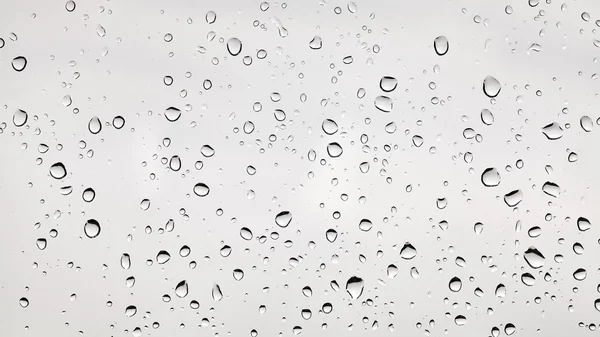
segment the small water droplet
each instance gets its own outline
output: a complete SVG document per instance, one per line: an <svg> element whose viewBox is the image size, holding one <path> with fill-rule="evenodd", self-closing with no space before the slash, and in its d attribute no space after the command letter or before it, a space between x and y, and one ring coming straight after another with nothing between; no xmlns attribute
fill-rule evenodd
<svg viewBox="0 0 600 337"><path fill-rule="evenodd" d="M461 290L462 286L462 281L457 277L453 277L449 282L449 289L454 292L458 292Z"/></svg>

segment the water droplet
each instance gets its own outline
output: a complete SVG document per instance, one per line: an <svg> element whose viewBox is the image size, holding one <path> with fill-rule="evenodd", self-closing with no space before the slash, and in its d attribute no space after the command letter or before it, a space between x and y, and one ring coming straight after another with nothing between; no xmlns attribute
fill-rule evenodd
<svg viewBox="0 0 600 337"><path fill-rule="evenodd" d="M593 123L592 119L588 116L582 116L580 119L580 125L582 129L586 132L591 132L593 128Z"/></svg>
<svg viewBox="0 0 600 337"><path fill-rule="evenodd" d="M44 250L47 246L47 240L44 238L40 238L36 240L36 246L39 248L37 249Z"/></svg>
<svg viewBox="0 0 600 337"><path fill-rule="evenodd" d="M216 20L217 16L215 12L213 11L208 11L205 16L205 19L208 24L213 24Z"/></svg>
<svg viewBox="0 0 600 337"><path fill-rule="evenodd" d="M412 259L417 255L417 251L413 245L408 242L406 242L403 246L400 251L400 257L406 260L408 260Z"/></svg>
<svg viewBox="0 0 600 337"><path fill-rule="evenodd" d="M588 230L591 228L591 224L589 220L588 219L583 217L579 217L577 221L577 226L579 230L583 232Z"/></svg>
<svg viewBox="0 0 600 337"><path fill-rule="evenodd" d="M203 145L201 149L200 150L201 154L205 157L211 157L215 154L215 150L209 145Z"/></svg>
<svg viewBox="0 0 600 337"><path fill-rule="evenodd" d="M366 219L362 219L359 223L359 226L358 226L360 230L366 232L370 231L373 226L372 222L370 220Z"/></svg>
<svg viewBox="0 0 600 337"><path fill-rule="evenodd" d="M169 162L169 168L174 171L179 171L181 168L181 160L179 156L175 155L173 156L172 156Z"/></svg>
<svg viewBox="0 0 600 337"><path fill-rule="evenodd" d="M362 295L364 288L364 283L363 279L355 276L352 276L347 280L346 285L346 290L349 295L350 295L351 299L357 299Z"/></svg>
<svg viewBox="0 0 600 337"><path fill-rule="evenodd" d="M326 239L331 243L335 242L336 238L337 240L338 232L333 229L328 229L326 232Z"/></svg>
<svg viewBox="0 0 600 337"><path fill-rule="evenodd" d="M578 268L573 274L573 278L578 281L584 281L587 276L587 272L586 270L582 268Z"/></svg>
<svg viewBox="0 0 600 337"><path fill-rule="evenodd" d="M309 43L309 47L314 50L317 50L322 48L322 40L320 36L315 36Z"/></svg>
<svg viewBox="0 0 600 337"><path fill-rule="evenodd" d="M500 284L496 287L495 292L495 296L499 298L503 298L506 297L506 287L502 284Z"/></svg>
<svg viewBox="0 0 600 337"><path fill-rule="evenodd" d="M206 184L202 183L198 183L194 186L193 190L196 195L200 197L204 197L208 195L210 191L209 187Z"/></svg>
<svg viewBox="0 0 600 337"><path fill-rule="evenodd" d="M504 195L504 200L506 204L510 207L514 207L516 206L522 201L523 197L523 192L520 190L514 190Z"/></svg>
<svg viewBox="0 0 600 337"><path fill-rule="evenodd" d="M483 109L481 112L480 116L481 120L485 125L490 126L494 123L494 116L491 111L487 109Z"/></svg>
<svg viewBox="0 0 600 337"><path fill-rule="evenodd" d="M461 315L459 315L455 317L454 321L457 326L463 326L467 324L467 320L465 316Z"/></svg>
<svg viewBox="0 0 600 337"><path fill-rule="evenodd" d="M29 306L29 300L27 298L23 297L19 299L19 305L23 308L25 308Z"/></svg>
<svg viewBox="0 0 600 337"><path fill-rule="evenodd" d="M391 92L395 90L397 86L398 82L396 78L389 76L385 76L380 79L380 87L382 91L387 92Z"/></svg>
<svg viewBox="0 0 600 337"><path fill-rule="evenodd" d="M242 42L237 38L230 38L227 42L227 49L229 53L233 56L237 56L242 50Z"/></svg>
<svg viewBox="0 0 600 337"><path fill-rule="evenodd" d="M57 162L50 167L49 172L51 176L55 179L63 179L67 174L67 172L65 166L61 162Z"/></svg>
<svg viewBox="0 0 600 337"><path fill-rule="evenodd" d="M147 211L150 207L151 203L149 199L143 199L140 203L140 208L145 211Z"/></svg>
<svg viewBox="0 0 600 337"><path fill-rule="evenodd" d="M18 109L14 112L13 117L13 124L17 127L21 127L25 125L28 119L28 115L26 111L19 109Z"/></svg>
<svg viewBox="0 0 600 337"><path fill-rule="evenodd" d="M89 238L95 238L100 234L101 228L99 222L94 219L90 219L88 220L87 220L84 226L84 231L85 235Z"/></svg>
<svg viewBox="0 0 600 337"><path fill-rule="evenodd" d="M327 135L331 135L335 134L338 130L338 126L336 122L334 120L330 119L326 119L322 124L322 129Z"/></svg>
<svg viewBox="0 0 600 337"><path fill-rule="evenodd" d="M383 112L388 113L393 109L393 103L392 99L386 96L377 96L374 101L374 104L377 109Z"/></svg>
<svg viewBox="0 0 600 337"><path fill-rule="evenodd" d="M415 147L419 147L423 145L424 141L423 137L419 135L414 135L412 138L412 142Z"/></svg>
<svg viewBox="0 0 600 337"><path fill-rule="evenodd" d="M28 62L26 58L23 56L16 56L12 61L12 66L15 71L19 72L23 71L26 67Z"/></svg>
<svg viewBox="0 0 600 337"><path fill-rule="evenodd" d="M124 270L128 270L131 266L131 259L129 254L127 253L123 253L125 254L122 254L120 262L121 266Z"/></svg>
<svg viewBox="0 0 600 337"><path fill-rule="evenodd" d="M485 187L494 187L499 185L501 181L501 178L499 173L497 169L495 168L489 168L485 169L481 176L481 181Z"/></svg>
<svg viewBox="0 0 600 337"><path fill-rule="evenodd" d="M478 222L474 224L474 230L475 234L480 235L482 232L484 228L484 224L480 222Z"/></svg>
<svg viewBox="0 0 600 337"><path fill-rule="evenodd" d="M167 251L163 250L162 250L160 251L159 251L156 257L156 259L157 263L162 264L163 264L167 263L170 259L171 258L169 253Z"/></svg>
<svg viewBox="0 0 600 337"><path fill-rule="evenodd" d="M231 254L232 250L231 246L225 245L219 251L221 256L223 257L227 257Z"/></svg>
<svg viewBox="0 0 600 337"><path fill-rule="evenodd" d="M292 214L288 211L282 211L276 215L275 220L276 224L280 227L284 228L288 226L291 223L292 219Z"/></svg>
<svg viewBox="0 0 600 337"><path fill-rule="evenodd" d="M398 275L399 271L396 265L392 264L389 264L387 268L387 274L388 278L394 278Z"/></svg>
<svg viewBox="0 0 600 337"><path fill-rule="evenodd" d="M87 188L83 191L82 196L83 200L86 202L92 202L95 198L95 193L94 189L90 188Z"/></svg>
<svg viewBox="0 0 600 337"><path fill-rule="evenodd" d="M114 116L112 123L114 128L115 126L115 129L121 129L125 124L125 119L121 116Z"/></svg>
<svg viewBox="0 0 600 337"><path fill-rule="evenodd" d="M454 292L458 292L461 290L462 286L462 281L457 277L453 277L449 282L449 289Z"/></svg>
<svg viewBox="0 0 600 337"><path fill-rule="evenodd" d="M98 134L102 129L102 124L98 117L92 117L88 123L88 130L93 134Z"/></svg>
<svg viewBox="0 0 600 337"><path fill-rule="evenodd" d="M183 298L187 296L188 292L188 285L186 280L182 280L176 285L175 289L175 293L179 298Z"/></svg>
<svg viewBox="0 0 600 337"><path fill-rule="evenodd" d="M483 84L483 90L485 95L491 98L495 97L500 93L501 89L501 85L499 81L495 78L491 76L488 76L484 79Z"/></svg>
<svg viewBox="0 0 600 337"><path fill-rule="evenodd" d="M529 247L524 253L524 258L528 265L532 268L537 269L543 267L545 263L545 258L541 252L534 247Z"/></svg>
<svg viewBox="0 0 600 337"><path fill-rule="evenodd" d="M449 48L449 43L446 37L444 36L438 36L438 37L434 39L434 49L437 54L437 55L442 56L446 54L448 52Z"/></svg>
<svg viewBox="0 0 600 337"><path fill-rule="evenodd" d="M337 143L337 142L333 142L327 145L327 152L330 157L335 158L336 158L342 155L343 151L343 149L340 144Z"/></svg>
<svg viewBox="0 0 600 337"><path fill-rule="evenodd" d="M253 234L251 230L249 228L245 227L244 227L240 229L240 235L243 239L248 241L252 239L253 238Z"/></svg>
<svg viewBox="0 0 600 337"><path fill-rule="evenodd" d="M238 281L242 280L244 276L244 274L243 270L239 269L234 269L233 272L233 278Z"/></svg>
<svg viewBox="0 0 600 337"><path fill-rule="evenodd" d="M69 12L73 12L74 11L76 7L76 3L73 1L67 1L65 5L65 9Z"/></svg>
<svg viewBox="0 0 600 337"><path fill-rule="evenodd" d="M535 277L529 273L525 273L521 275L521 282L527 286L533 286L535 283Z"/></svg>
<svg viewBox="0 0 600 337"><path fill-rule="evenodd" d="M556 140L560 139L563 135L563 130L561 126L557 123L554 122L543 127L542 129L542 133L546 136L548 140Z"/></svg>
<svg viewBox="0 0 600 337"><path fill-rule="evenodd" d="M218 284L214 284L212 290L212 297L214 301L219 302L223 297L223 295L219 285Z"/></svg>
<svg viewBox="0 0 600 337"><path fill-rule="evenodd" d="M170 107L166 109L164 114L167 120L171 122L175 122L176 121L180 118L181 114L181 112L178 108L172 107Z"/></svg>
<svg viewBox="0 0 600 337"><path fill-rule="evenodd" d="M137 312L137 310L136 306L130 305L126 307L125 311L125 315L126 317L130 317L134 316Z"/></svg>
<svg viewBox="0 0 600 337"><path fill-rule="evenodd" d="M548 181L542 186L542 191L546 194L555 198L559 197L560 195L560 189L559 185L556 184Z"/></svg>

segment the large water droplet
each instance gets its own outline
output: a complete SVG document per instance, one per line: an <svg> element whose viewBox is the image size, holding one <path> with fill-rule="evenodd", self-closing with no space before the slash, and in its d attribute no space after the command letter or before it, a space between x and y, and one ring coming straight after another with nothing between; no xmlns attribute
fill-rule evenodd
<svg viewBox="0 0 600 337"><path fill-rule="evenodd" d="M130 305L126 307L125 312L125 316L128 317L132 317L137 313L137 309L136 306Z"/></svg>
<svg viewBox="0 0 600 337"><path fill-rule="evenodd" d="M510 207L514 207L516 206L522 201L523 197L523 192L520 190L514 190L504 195L504 200L506 204Z"/></svg>
<svg viewBox="0 0 600 337"><path fill-rule="evenodd" d="M67 172L65 166L61 162L57 162L50 167L49 172L51 176L55 179L63 179L67 174Z"/></svg>
<svg viewBox="0 0 600 337"><path fill-rule="evenodd" d="M343 151L343 149L340 144L336 142L331 142L333 143L328 144L327 148L327 152L330 157L335 158L336 158L342 155Z"/></svg>
<svg viewBox="0 0 600 337"><path fill-rule="evenodd" d="M438 37L434 39L434 49L436 53L440 56L444 55L448 52L449 48L449 43L446 37L444 36L438 36Z"/></svg>
<svg viewBox="0 0 600 337"><path fill-rule="evenodd" d="M28 62L26 58L23 56L16 56L12 61L12 66L15 71L19 72L23 71L26 67Z"/></svg>
<svg viewBox="0 0 600 337"><path fill-rule="evenodd" d="M206 184L202 183L198 183L194 186L193 191L196 195L200 197L204 197L208 195L210 191L209 187Z"/></svg>
<svg viewBox="0 0 600 337"><path fill-rule="evenodd" d="M587 276L587 272L586 270L582 268L578 268L573 274L573 278L578 281L584 281Z"/></svg>
<svg viewBox="0 0 600 337"><path fill-rule="evenodd" d="M480 116L481 120L485 125L490 126L494 123L494 116L491 111L487 109L483 109L481 112Z"/></svg>
<svg viewBox="0 0 600 337"><path fill-rule="evenodd" d="M542 191L546 194L551 196L555 198L559 197L560 193L560 189L559 185L556 184L548 181L542 186Z"/></svg>
<svg viewBox="0 0 600 337"><path fill-rule="evenodd" d="M533 286L535 283L535 277L529 273L525 273L521 275L521 282L527 286Z"/></svg>
<svg viewBox="0 0 600 337"><path fill-rule="evenodd" d="M488 168L486 169L485 169L481 176L481 180L484 186L489 187L494 187L499 185L501 181L501 178L499 173L497 169L495 168Z"/></svg>
<svg viewBox="0 0 600 337"><path fill-rule="evenodd" d="M176 121L180 118L181 114L181 112L178 108L172 107L170 107L166 109L164 114L167 120L171 122L175 122Z"/></svg>
<svg viewBox="0 0 600 337"><path fill-rule="evenodd" d="M175 156L172 156L169 162L169 168L174 171L179 171L181 168L181 160L179 156L177 155L173 155Z"/></svg>
<svg viewBox="0 0 600 337"><path fill-rule="evenodd" d="M243 239L248 241L252 239L253 238L253 234L251 230L249 228L245 227L244 227L240 229L240 235Z"/></svg>
<svg viewBox="0 0 600 337"><path fill-rule="evenodd" d="M362 295L364 287L364 282L362 278L356 276L352 276L347 280L346 285L346 290L349 295L350 295L351 299L357 299Z"/></svg>
<svg viewBox="0 0 600 337"><path fill-rule="evenodd" d="M44 250L46 248L47 244L47 240L44 238L40 238L36 240L36 246L39 248L37 249Z"/></svg>
<svg viewBox="0 0 600 337"><path fill-rule="evenodd" d="M88 220L87 220L84 226L84 231L85 235L89 238L95 238L100 234L101 230L101 229L100 225L98 221L94 219L90 219Z"/></svg>
<svg viewBox="0 0 600 337"><path fill-rule="evenodd" d="M170 260L170 255L167 251L163 250L162 250L160 251L159 251L156 257L156 259L157 263L162 264L164 264Z"/></svg>
<svg viewBox="0 0 600 337"><path fill-rule="evenodd" d="M528 265L532 268L537 269L543 267L545 263L545 258L541 252L537 249L534 247L529 247L524 253L524 258Z"/></svg>
<svg viewBox="0 0 600 337"><path fill-rule="evenodd" d="M561 126L558 123L554 122L543 127L542 129L542 133L546 136L548 140L557 140L563 137L563 130Z"/></svg>
<svg viewBox="0 0 600 337"><path fill-rule="evenodd" d="M205 19L208 24L212 24L216 21L217 17L216 13L213 11L208 11L205 16Z"/></svg>
<svg viewBox="0 0 600 337"><path fill-rule="evenodd" d="M580 231L586 231L590 229L591 228L591 224L589 220L588 219L583 217L579 217L577 221L577 226Z"/></svg>
<svg viewBox="0 0 600 337"><path fill-rule="evenodd" d="M457 277L453 277L449 282L449 289L454 292L458 292L461 290L462 286L462 281Z"/></svg>
<svg viewBox="0 0 600 337"><path fill-rule="evenodd" d="M182 280L176 285L175 289L175 293L177 297L183 298L187 296L188 292L188 285L186 280Z"/></svg>
<svg viewBox="0 0 600 337"><path fill-rule="evenodd" d="M21 127L26 124L26 123L28 119L28 115L26 111L19 109L17 109L13 114L13 124L17 127Z"/></svg>
<svg viewBox="0 0 600 337"><path fill-rule="evenodd" d="M491 98L495 97L500 93L501 89L501 85L499 81L495 78L491 76L488 76L484 79L483 84L483 91L485 95Z"/></svg>
<svg viewBox="0 0 600 337"><path fill-rule="evenodd" d="M25 308L29 306L29 300L27 298L23 297L19 299L19 305L23 308Z"/></svg>
<svg viewBox="0 0 600 337"><path fill-rule="evenodd" d="M291 223L292 219L292 214L288 211L282 211L276 215L275 220L276 224L280 227L284 228L288 226Z"/></svg>
<svg viewBox="0 0 600 337"><path fill-rule="evenodd" d="M331 135L335 134L338 130L338 126L336 122L334 120L330 119L326 119L322 124L322 129L327 135Z"/></svg>
<svg viewBox="0 0 600 337"><path fill-rule="evenodd" d="M331 243L335 242L336 238L337 240L338 232L333 229L328 229L326 232L326 239Z"/></svg>
<svg viewBox="0 0 600 337"><path fill-rule="evenodd" d="M374 104L377 109L383 112L388 113L393 109L393 103L392 99L386 96L377 96L374 101Z"/></svg>
<svg viewBox="0 0 600 337"><path fill-rule="evenodd" d="M83 191L82 196L83 200L86 202L92 202L95 198L95 193L94 189L90 188L87 188Z"/></svg>
<svg viewBox="0 0 600 337"><path fill-rule="evenodd" d="M501 298L507 297L506 296L506 289L505 285L501 284L500 284L496 287L495 292L495 296Z"/></svg>
<svg viewBox="0 0 600 337"><path fill-rule="evenodd" d="M387 274L388 278L394 278L398 275L399 271L396 265L392 264L389 264L387 268Z"/></svg>
<svg viewBox="0 0 600 337"><path fill-rule="evenodd" d="M309 43L309 47L314 50L317 50L322 48L322 40L320 36L315 36Z"/></svg>
<svg viewBox="0 0 600 337"><path fill-rule="evenodd" d="M233 56L237 56L242 50L242 42L237 38L230 38L227 42L227 49L229 53Z"/></svg>
<svg viewBox="0 0 600 337"><path fill-rule="evenodd" d="M380 87L382 91L386 92L390 92L396 89L398 82L396 78L389 76L385 76L380 79Z"/></svg>
<svg viewBox="0 0 600 337"><path fill-rule="evenodd" d="M403 246L400 251L400 257L406 260L408 260L412 259L417 255L417 251L415 247L407 241Z"/></svg>
<svg viewBox="0 0 600 337"><path fill-rule="evenodd" d="M359 228L361 231L368 232L373 226L372 222L368 219L362 219L359 223Z"/></svg>

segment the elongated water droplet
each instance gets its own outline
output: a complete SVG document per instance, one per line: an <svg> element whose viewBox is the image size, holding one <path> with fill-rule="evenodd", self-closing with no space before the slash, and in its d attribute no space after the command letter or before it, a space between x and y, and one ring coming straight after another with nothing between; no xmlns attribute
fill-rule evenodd
<svg viewBox="0 0 600 337"><path fill-rule="evenodd" d="M177 297L183 298L187 296L188 292L188 284L186 280L182 280L176 285L175 289L175 293Z"/></svg>
<svg viewBox="0 0 600 337"><path fill-rule="evenodd" d="M98 134L102 129L102 124L98 117L92 117L88 123L88 130L93 134Z"/></svg>
<svg viewBox="0 0 600 337"><path fill-rule="evenodd" d="M444 36L438 36L438 37L434 39L434 49L437 54L437 55L442 56L446 54L448 52L449 48L449 43L446 37Z"/></svg>
<svg viewBox="0 0 600 337"><path fill-rule="evenodd" d="M253 238L253 234L251 230L249 228L245 227L244 227L240 229L240 235L243 239L248 241L252 239Z"/></svg>
<svg viewBox="0 0 600 337"><path fill-rule="evenodd" d="M214 301L219 302L223 297L223 295L220 287L218 284L214 284L212 290L212 297Z"/></svg>
<svg viewBox="0 0 600 337"><path fill-rule="evenodd" d="M593 129L593 124L594 126L592 119L588 116L582 116L580 119L580 125L582 129L586 132L591 132Z"/></svg>
<svg viewBox="0 0 600 337"><path fill-rule="evenodd" d="M578 268L573 274L573 278L578 281L584 281L587 276L587 272L586 270L582 268Z"/></svg>
<svg viewBox="0 0 600 337"><path fill-rule="evenodd" d="M520 190L514 190L504 195L504 200L506 204L510 207L514 207L516 206L522 201L523 197L523 192Z"/></svg>
<svg viewBox="0 0 600 337"><path fill-rule="evenodd" d="M125 316L128 317L132 317L137 313L137 309L136 306L130 305L131 306L127 306L125 310Z"/></svg>
<svg viewBox="0 0 600 337"><path fill-rule="evenodd" d="M535 283L535 277L529 273L523 273L521 276L521 282L527 286L533 286Z"/></svg>
<svg viewBox="0 0 600 337"><path fill-rule="evenodd" d="M362 278L356 276L352 276L347 280L346 285L346 290L349 295L350 295L351 299L357 299L362 295L364 288L364 282Z"/></svg>
<svg viewBox="0 0 600 337"><path fill-rule="evenodd" d="M206 184L202 183L198 183L194 186L193 190L196 195L200 197L205 197L209 194L210 190L208 186Z"/></svg>
<svg viewBox="0 0 600 337"><path fill-rule="evenodd" d="M546 194L555 198L559 197L560 195L560 189L559 185L556 184L548 181L542 186L542 191Z"/></svg>
<svg viewBox="0 0 600 337"><path fill-rule="evenodd" d="M131 266L131 259L129 254L127 253L123 253L125 254L122 254L120 262L123 269L128 270Z"/></svg>
<svg viewBox="0 0 600 337"><path fill-rule="evenodd" d="M171 170L175 171L179 171L181 168L181 160L179 156L175 155L173 156L172 156L169 162L169 166Z"/></svg>
<svg viewBox="0 0 600 337"><path fill-rule="evenodd" d="M547 125L542 128L542 133L546 136L548 140L557 140L563 137L563 130L561 126L557 123L554 122Z"/></svg>
<svg viewBox="0 0 600 337"><path fill-rule="evenodd" d="M216 13L213 11L208 11L205 16L205 19L208 24L212 24L216 21L217 17Z"/></svg>
<svg viewBox="0 0 600 337"><path fill-rule="evenodd" d="M490 126L494 123L494 116L491 111L487 109L483 109L481 112L480 116L481 120L485 125Z"/></svg>
<svg viewBox="0 0 600 337"><path fill-rule="evenodd" d="M504 298L506 295L506 289L505 285L501 284L500 284L496 287L495 292L495 296L500 298Z"/></svg>

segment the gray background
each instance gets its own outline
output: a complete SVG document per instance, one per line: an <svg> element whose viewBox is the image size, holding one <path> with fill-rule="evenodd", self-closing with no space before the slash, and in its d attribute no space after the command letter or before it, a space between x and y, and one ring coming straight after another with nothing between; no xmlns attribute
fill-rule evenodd
<svg viewBox="0 0 600 337"><path fill-rule="evenodd" d="M268 11L260 11L260 1L148 1L79 1L72 13L60 1L5 1L0 4L0 35L6 43L0 50L0 84L2 171L0 175L0 198L4 227L0 242L0 336L122 336L134 334L165 336L248 336L253 328L262 336L293 335L293 326L302 326L302 335L377 335L488 336L493 326L516 325L516 335L592 335L588 324L598 324L598 230L598 131L583 132L579 118L589 115L598 129L597 34L600 5L593 1L543 2L532 8L527 2L467 1L356 1L357 11L351 14L346 1L270 3ZM386 114L373 107L381 76L395 76L399 87L387 95L395 101L393 111ZM482 93L482 80L490 74L502 83L501 94L493 102ZM534 245L546 257L544 267L534 270L523 260L523 251ZM364 293L352 300L343 287L354 274L364 279ZM502 179L499 187L485 188L480 175L488 167L497 167ZM548 141L540 128L554 121L564 128L562 139ZM82 227L90 217L99 221L103 232L95 239L86 238ZM433 51L433 41L439 34L448 37L450 52L440 57ZM504 204L503 195L520 188L524 200L514 209ZM237 36L244 44L240 56L227 55L226 40ZM69 174L60 181L48 175L51 164L63 161ZM290 211L294 216L288 228L279 228L273 219L280 211ZM28 123L19 129L11 122L16 108L28 111ZM418 249L416 258L404 261L398 253L406 241ZM562 188L558 199L542 193L541 186L551 180ZM326 144L336 141L345 149L339 159L327 156ZM336 135L325 135L320 126L327 117L340 126ZM172 105L183 111L176 123L167 122L163 111ZM14 72L10 61L20 54L28 59L26 70ZM173 173L165 162L175 154L182 159L182 170ZM186 298L175 297L174 288L183 279L190 284ZM92 135L87 124L95 115L103 122L102 132ZM211 188L207 198L194 195L193 186L201 181ZM491 110L496 120L490 127L481 123L480 110ZM447 284L454 275L462 279L462 291L450 292ZM172 260L161 266L154 260L159 250L168 250ZM585 216L593 225L589 231L579 232L576 218ZM80 194L90 186L96 191L95 201L86 204ZM109 125L115 115L122 115L127 122L120 131ZM219 284L225 298L216 303L211 296L212 285ZM250 227L255 237L249 242L239 237L240 227ZM360 231L357 224L365 217L375 225L368 233ZM464 128L473 128L484 140L464 139ZM131 268L125 271L119 264L122 253L131 255ZM506 298L497 298L493 291L500 282L508 288ZM315 34L324 40L320 51L308 48ZM587 269L587 279L577 282L572 275L577 268ZM537 279L530 288L519 280L526 271ZM215 149L215 155L205 159L200 150L206 143ZM283 109L288 117L281 123L273 118L274 109ZM385 274L389 263L398 266L398 275L392 279ZM176 224L173 232L158 233L172 217ZM330 244L324 233L333 227L340 235ZM249 120L257 127L249 136L240 129ZM318 311L325 302L333 303L334 311L327 315ZM543 234L531 239L526 230L539 225ZM204 21L209 9L218 14L214 25ZM226 259L218 251L225 243L234 249ZM412 146L413 134L425 138L422 147ZM35 247L38 237L49 240L44 251ZM185 259L177 253L183 244L192 248ZM231 275L237 267L246 273L240 282ZM137 315L125 317L126 306L136 305ZM278 35L277 20L288 30L287 38ZM468 318L465 327L454 324L457 314ZM586 249L581 256L572 251L577 241ZM395 134L384 131L390 121L398 125ZM482 234L473 233L476 221L485 224ZM336 293L328 284L335 278L342 288ZM447 198L448 206L440 211L436 199ZM312 318L304 321L299 312L312 309ZM467 260L464 269L454 263L457 255ZM312 298L302 295L304 285L313 288ZM471 164L462 160L467 150L475 156ZM149 210L139 208L143 198L152 201ZM370 162L369 173L358 170L361 162ZM578 153L577 163L566 160L570 151ZM245 173L248 164L258 169L253 177ZM61 195L62 186L73 186L71 195ZM50 146L48 153L38 153L40 142ZM129 289L124 280L134 275L136 284ZM18 305L21 296L30 300L27 309ZM263 48L269 55L260 61L255 55ZM242 64L245 54L253 57L252 66ZM167 74L175 79L170 87L162 82ZM317 161L307 160L311 148L317 152ZM362 100L355 95L360 87L368 92ZM69 108L62 104L65 94L73 99ZM281 93L280 102L270 100L271 92ZM450 224L445 232L437 225L443 219ZM530 51L532 43L541 44L541 52ZM190 309L190 300L198 300L200 309ZM210 91L203 88L205 78L213 82ZM410 275L412 266L420 271L417 280ZM99 24L107 31L103 38L96 32ZM255 101L263 103L261 112L253 111ZM476 287L483 289L483 298L473 295ZM562 264L554 261L556 253L565 256ZM173 297L170 303L162 302L163 293ZM200 159L204 164L200 171L193 164ZM582 12L590 13L589 23L582 19ZM341 61L352 55L352 65ZM431 104L435 96L445 103Z"/></svg>

